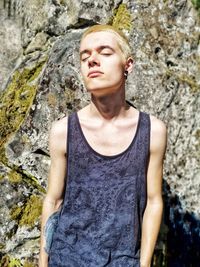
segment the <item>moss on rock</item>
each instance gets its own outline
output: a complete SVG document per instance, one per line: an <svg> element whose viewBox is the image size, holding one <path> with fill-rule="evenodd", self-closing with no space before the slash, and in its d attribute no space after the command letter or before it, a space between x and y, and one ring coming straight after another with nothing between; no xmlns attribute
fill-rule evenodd
<svg viewBox="0 0 200 267"><path fill-rule="evenodd" d="M22 267L23 266L19 259L13 258L11 258L9 263L8 267Z"/></svg>
<svg viewBox="0 0 200 267"><path fill-rule="evenodd" d="M33 186L33 188L37 188L39 192L44 193L46 193L46 189L41 185L39 183L36 177L35 177L26 171L21 169L19 170L18 166L17 168L16 166L16 171L18 168L18 170L22 176L23 177L23 181L25 181L29 186Z"/></svg>
<svg viewBox="0 0 200 267"><path fill-rule="evenodd" d="M38 65L31 69L26 68L22 71L17 70L14 74L11 82L8 87L2 95L1 101L0 120L1 133L0 134L0 147L7 141L11 134L15 132L19 128L25 117L28 111L31 106L36 93L37 86L31 83L36 79L40 73L44 63L43 62L38 64Z"/></svg>
<svg viewBox="0 0 200 267"><path fill-rule="evenodd" d="M25 207L23 214L23 215L20 221L20 225L28 225L33 226L35 222L39 217L41 215L42 209L42 201L41 197L34 195L32 195L26 204Z"/></svg>
<svg viewBox="0 0 200 267"><path fill-rule="evenodd" d="M10 182L14 183L18 183L22 181L22 176L17 172L13 170L8 174L8 178Z"/></svg>
<svg viewBox="0 0 200 267"><path fill-rule="evenodd" d="M0 174L0 181L4 179L4 175Z"/></svg>
<svg viewBox="0 0 200 267"><path fill-rule="evenodd" d="M37 79L42 70L45 61L38 62L38 64L31 68L25 68L22 70L18 70L14 73L11 81L6 90L1 94L0 107L0 126L1 130L0 135L0 161L6 166L14 170L8 174L8 178L10 182L17 183L21 182L23 177L27 178L31 178L31 182L39 188L42 193L44 190L32 176L25 175L18 170L18 166L14 166L13 164L9 164L9 162L6 156L5 147L9 137L17 131L23 122L28 112L31 107L36 94L37 88Z"/></svg>
<svg viewBox="0 0 200 267"><path fill-rule="evenodd" d="M200 86L196 80L195 77L193 77L187 74L182 72L183 73L178 73L178 74L175 72L171 70L167 70L166 73L166 75L173 76L181 83L185 83L189 85L187 86L190 86L190 91L193 93L195 93L200 90Z"/></svg>
<svg viewBox="0 0 200 267"><path fill-rule="evenodd" d="M38 219L41 214L42 210L42 199L41 197L36 195L32 195L23 206L19 206L15 205L11 210L10 215L12 219L18 221L18 224L21 226L26 225L30 226L34 226L35 223Z"/></svg>
<svg viewBox="0 0 200 267"><path fill-rule="evenodd" d="M21 267L23 266L19 259L13 258L8 255L4 255L1 260L0 262L0 266L3 267Z"/></svg>
<svg viewBox="0 0 200 267"><path fill-rule="evenodd" d="M15 220L18 220L21 215L23 211L23 207L14 206L11 210L10 213L11 218Z"/></svg>
<svg viewBox="0 0 200 267"><path fill-rule="evenodd" d="M114 15L111 19L109 24L113 25L116 28L120 30L125 30L130 31L132 27L132 18L131 14L126 5L127 4L121 3L118 8L114 10Z"/></svg>
<svg viewBox="0 0 200 267"><path fill-rule="evenodd" d="M192 0L192 2L194 6L197 10L200 16L200 0Z"/></svg>
<svg viewBox="0 0 200 267"><path fill-rule="evenodd" d="M37 266L33 263L26 260L23 265L23 267L34 267Z"/></svg>
<svg viewBox="0 0 200 267"><path fill-rule="evenodd" d="M8 166L8 160L6 156L4 143L1 147L0 145L0 162L1 162L6 166Z"/></svg>
<svg viewBox="0 0 200 267"><path fill-rule="evenodd" d="M3 267L23 267L21 266L26 267L34 267L38 266L36 264L31 262L27 260L24 261L24 262L19 259L15 258L12 257L8 255L4 255L0 260L0 266Z"/></svg>

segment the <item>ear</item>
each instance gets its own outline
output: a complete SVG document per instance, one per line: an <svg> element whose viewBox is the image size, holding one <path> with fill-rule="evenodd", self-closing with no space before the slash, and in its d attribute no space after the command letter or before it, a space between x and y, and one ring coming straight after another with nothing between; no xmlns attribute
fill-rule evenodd
<svg viewBox="0 0 200 267"><path fill-rule="evenodd" d="M127 73L131 73L133 69L133 58L132 57L128 57L128 58L125 63L125 70L129 72Z"/></svg>

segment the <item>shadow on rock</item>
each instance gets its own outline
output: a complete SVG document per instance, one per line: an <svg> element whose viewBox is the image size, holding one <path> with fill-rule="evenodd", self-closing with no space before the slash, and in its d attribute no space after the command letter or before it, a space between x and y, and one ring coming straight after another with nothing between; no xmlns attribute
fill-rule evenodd
<svg viewBox="0 0 200 267"><path fill-rule="evenodd" d="M189 211L184 211L180 200L178 196L172 193L168 184L164 180L164 203L165 207L163 221L164 229L168 229L165 231L166 237L165 236L166 241L165 248L166 246L166 251L155 250L155 252L152 266L155 267L200 267L200 219L196 217L194 213ZM162 226L161 228L161 236L162 234ZM162 237L158 239L163 239Z"/></svg>

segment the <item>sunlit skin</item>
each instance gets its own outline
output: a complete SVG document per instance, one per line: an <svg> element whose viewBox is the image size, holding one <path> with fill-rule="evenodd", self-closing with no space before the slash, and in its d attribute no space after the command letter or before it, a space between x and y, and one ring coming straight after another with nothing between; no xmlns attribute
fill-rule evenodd
<svg viewBox="0 0 200 267"><path fill-rule="evenodd" d="M121 50L115 33L103 31L101 32L96 32L88 34L82 41L80 45L80 58L82 77L87 91L91 93L91 102L89 106L90 112L89 116L97 119L97 117L106 119L115 119L119 116L123 117L127 115L127 110L128 108L125 99L125 79L124 72L126 71L130 73L133 67L133 60L130 56L127 60Z"/></svg>
<svg viewBox="0 0 200 267"><path fill-rule="evenodd" d="M116 38L115 34L110 32L97 32L88 34L82 41L80 47L80 52L81 70L84 81L86 88L89 92L98 96L110 93L111 94L119 90L123 90L125 85L124 70L131 71L132 67L131 64L132 59L126 60L120 48Z"/></svg>
<svg viewBox="0 0 200 267"><path fill-rule="evenodd" d="M138 120L139 112L136 108L130 106L126 103L125 92L125 83L126 79L124 75L125 70L130 74L134 66L132 57L126 58L121 50L115 33L106 31L91 32L82 39L80 46L80 55L81 71L86 89L91 95L91 100L89 104L77 112L83 132L91 147L98 152L104 155L115 155L122 152L129 146L135 132ZM162 193L162 183L163 161L166 147L167 135L166 127L164 123L152 115L150 115L151 125L150 148L150 153L147 174L147 203L143 218L142 229L140 267L150 267L151 260L160 226L163 208ZM41 229L43 229L49 216L58 209L63 201L65 189L65 176L67 169L66 160L67 126L68 120L67 116L52 123L49 139L49 143L51 163L48 180L48 189L43 204L42 223ZM41 235L41 243L39 267L48 267L48 255L44 252L45 238L42 230Z"/></svg>

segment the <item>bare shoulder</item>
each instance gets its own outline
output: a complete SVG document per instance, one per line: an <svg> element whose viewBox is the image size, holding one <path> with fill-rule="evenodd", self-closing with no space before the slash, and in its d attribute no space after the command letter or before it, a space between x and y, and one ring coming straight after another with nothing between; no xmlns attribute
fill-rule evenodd
<svg viewBox="0 0 200 267"><path fill-rule="evenodd" d="M52 123L49 135L49 143L50 151L59 151L62 153L66 153L67 132L68 120L68 116L53 122Z"/></svg>
<svg viewBox="0 0 200 267"><path fill-rule="evenodd" d="M50 133L51 134L56 136L60 136L61 137L62 135L67 133L67 126L68 120L68 116L66 116L63 118L52 122Z"/></svg>
<svg viewBox="0 0 200 267"><path fill-rule="evenodd" d="M159 150L163 151L166 149L167 141L167 126L163 121L152 115L150 115L151 125L151 150L155 150L159 149Z"/></svg>
<svg viewBox="0 0 200 267"><path fill-rule="evenodd" d="M160 134L162 135L163 134L165 135L167 131L167 127L165 123L164 122L153 115L150 115L151 124L151 128L152 134L156 134L160 135Z"/></svg>

